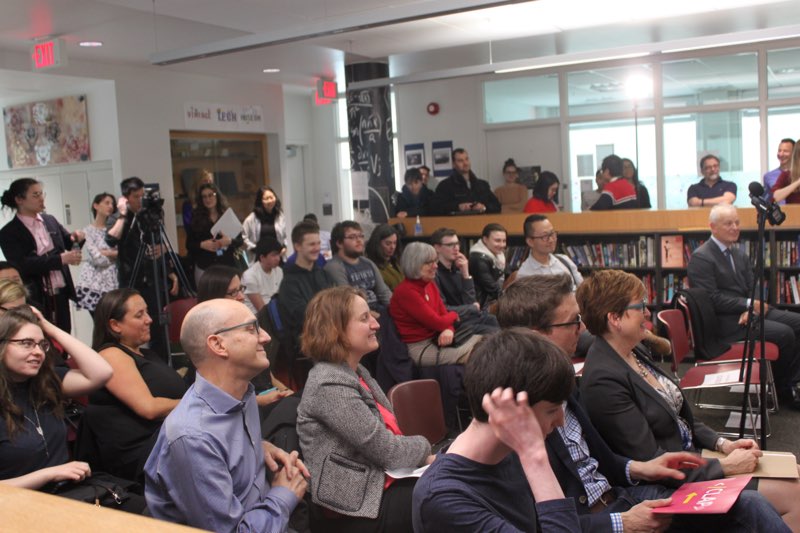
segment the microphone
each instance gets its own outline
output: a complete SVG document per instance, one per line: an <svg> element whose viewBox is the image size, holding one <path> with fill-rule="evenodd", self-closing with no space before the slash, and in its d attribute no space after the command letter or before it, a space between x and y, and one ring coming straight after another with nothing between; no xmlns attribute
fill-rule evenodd
<svg viewBox="0 0 800 533"><path fill-rule="evenodd" d="M766 214L767 218L771 225L776 226L782 224L787 216L781 211L780 206L773 201L767 201L764 197L765 190L763 186L760 182L755 181L750 183L748 187L750 195L751 204L758 210Z"/></svg>

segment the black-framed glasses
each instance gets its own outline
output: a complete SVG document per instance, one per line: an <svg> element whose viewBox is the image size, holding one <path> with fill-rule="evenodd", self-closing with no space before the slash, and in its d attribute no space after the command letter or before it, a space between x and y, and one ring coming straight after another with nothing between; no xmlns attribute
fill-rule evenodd
<svg viewBox="0 0 800 533"><path fill-rule="evenodd" d="M548 233L541 235L536 236L536 235L529 237L535 240L538 239L545 240L556 239L558 234L557 231L553 231Z"/></svg>
<svg viewBox="0 0 800 533"><path fill-rule="evenodd" d="M260 334L260 328L257 319L255 319L250 321L236 325L220 329L214 332L213 331L213 335L218 335L227 332L242 328L253 328L253 333L258 337Z"/></svg>
<svg viewBox="0 0 800 533"><path fill-rule="evenodd" d="M582 318L579 313L574 321L572 321L563 323L549 324L545 326L544 325L544 329L556 328L561 327L580 327L582 322Z"/></svg>
<svg viewBox="0 0 800 533"><path fill-rule="evenodd" d="M242 284L237 288L226 292L225 294L227 297L234 298L237 294L241 293L243 294L244 293L246 289L246 285Z"/></svg>
<svg viewBox="0 0 800 533"><path fill-rule="evenodd" d="M440 247L441 246L449 248L454 248L461 245L459 241L455 241L455 242L444 243L440 243Z"/></svg>
<svg viewBox="0 0 800 533"><path fill-rule="evenodd" d="M627 310L634 310L643 311L646 309L647 305L647 300L642 300L642 302L635 304L628 305L623 309Z"/></svg>
<svg viewBox="0 0 800 533"><path fill-rule="evenodd" d="M38 346L43 352L47 352L50 349L51 345L50 341L46 339L39 341L38 342L31 338L25 338L21 339L2 339L3 341L17 344L26 350L32 351Z"/></svg>

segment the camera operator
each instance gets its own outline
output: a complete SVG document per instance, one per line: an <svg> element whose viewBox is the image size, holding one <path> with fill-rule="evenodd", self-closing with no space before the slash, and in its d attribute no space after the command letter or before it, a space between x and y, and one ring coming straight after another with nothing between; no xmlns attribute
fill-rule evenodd
<svg viewBox="0 0 800 533"><path fill-rule="evenodd" d="M158 318L161 313L158 304L156 293L159 286L158 281L153 278L154 264L167 250L163 242L156 245L148 244L150 231L159 232L158 223L163 213L159 201L151 197L145 198L145 184L139 177L130 177L121 182L121 192L127 201L127 205L120 217L107 232L106 240L109 245L118 247L119 287L131 287L137 289L146 302L148 313L153 320L150 326L151 336L150 349L158 353L166 362L168 353L168 345L164 335L163 324L159 324ZM178 279L168 263L168 279L162 282L168 286L170 295L175 296L178 292ZM139 250L145 246L145 251L134 280L134 268Z"/></svg>

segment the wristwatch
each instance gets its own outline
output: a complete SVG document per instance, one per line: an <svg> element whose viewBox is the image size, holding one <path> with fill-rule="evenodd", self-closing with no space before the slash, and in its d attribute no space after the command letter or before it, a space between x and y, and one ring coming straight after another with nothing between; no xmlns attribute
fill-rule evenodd
<svg viewBox="0 0 800 533"><path fill-rule="evenodd" d="M723 437L720 437L716 440L715 445L715 450L721 453L723 452L723 448L722 450L724 443L728 440Z"/></svg>

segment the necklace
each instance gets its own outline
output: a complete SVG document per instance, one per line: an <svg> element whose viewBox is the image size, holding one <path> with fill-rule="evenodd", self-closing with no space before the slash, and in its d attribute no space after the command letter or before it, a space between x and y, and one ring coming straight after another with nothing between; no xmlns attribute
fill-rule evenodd
<svg viewBox="0 0 800 533"><path fill-rule="evenodd" d="M649 374L649 373L645 366L644 365L637 357L633 356L636 363L639 369L638 372L641 377L646 379Z"/></svg>
<svg viewBox="0 0 800 533"><path fill-rule="evenodd" d="M34 427L36 431L42 439L44 446L46 455L49 459L49 452L45 436L40 421L38 414L38 410L34 407L34 412L36 420L35 424L34 421L25 415L23 415L25 419L29 421Z"/></svg>

